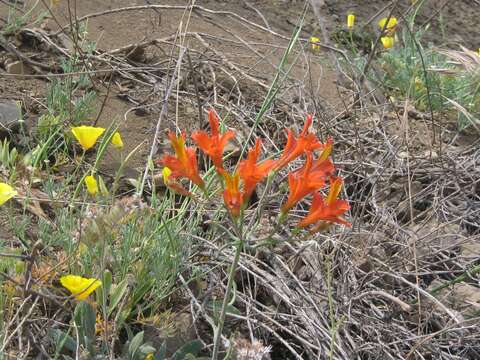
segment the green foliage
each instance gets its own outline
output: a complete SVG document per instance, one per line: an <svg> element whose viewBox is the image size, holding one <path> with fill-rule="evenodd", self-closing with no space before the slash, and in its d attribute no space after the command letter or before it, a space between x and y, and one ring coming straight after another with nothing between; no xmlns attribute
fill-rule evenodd
<svg viewBox="0 0 480 360"><path fill-rule="evenodd" d="M89 70L75 53L70 58L61 60L61 67L64 73L70 76L57 78L53 78L47 90L47 95L46 99L48 112L42 115L39 120L34 133L37 145L31 152L32 162L33 166L38 166L62 153L68 153L72 138L68 130L74 126L87 123L93 114L94 104L96 97L96 92L87 89L90 85L90 79L84 71ZM94 47L90 42L86 40L86 31L78 33L84 37L79 37L79 45L89 54L93 52Z"/></svg>
<svg viewBox="0 0 480 360"><path fill-rule="evenodd" d="M7 24L3 27L0 34L6 36L13 35L16 33L28 24L36 25L40 23L49 15L49 11L42 11L32 22L32 14L40 2L35 2L35 4L26 12L20 15L18 10L14 6L8 7L9 11L7 20Z"/></svg>
<svg viewBox="0 0 480 360"><path fill-rule="evenodd" d="M355 28L352 30L347 30L343 28L339 27L332 32L332 40L337 44L350 50L354 53L369 53L373 46L375 40L375 36L373 33L363 29L359 31Z"/></svg>
<svg viewBox="0 0 480 360"><path fill-rule="evenodd" d="M400 40L393 49L383 52L379 60L382 71L375 80L386 87L392 96L396 97L413 99L417 108L422 111L429 110L431 105L433 111L456 111L460 128L464 128L480 118L480 65L477 72L468 71L453 63L448 57L431 46L424 48L421 44L423 31L418 31L413 39L408 31L404 30Z"/></svg>
<svg viewBox="0 0 480 360"><path fill-rule="evenodd" d="M10 144L8 140L4 138L4 142L0 141L0 164L8 170L9 170L11 176L15 172L16 166L15 166L18 159L18 153L16 149L17 148L14 148L10 149Z"/></svg>

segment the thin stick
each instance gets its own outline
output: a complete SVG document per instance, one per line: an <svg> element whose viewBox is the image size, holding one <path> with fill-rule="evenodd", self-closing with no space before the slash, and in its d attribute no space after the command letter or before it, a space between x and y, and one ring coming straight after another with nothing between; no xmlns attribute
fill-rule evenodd
<svg viewBox="0 0 480 360"><path fill-rule="evenodd" d="M179 71L181 62L186 51L186 48L182 47L179 56L174 73L173 73L167 90L165 94L164 99L159 117L157 123L153 140L150 152L148 158L147 163L137 195L142 195L143 191L147 176L148 176L149 166L157 150L157 142L159 137L162 121L166 115L168 111L168 100L173 90L175 82L175 76Z"/></svg>

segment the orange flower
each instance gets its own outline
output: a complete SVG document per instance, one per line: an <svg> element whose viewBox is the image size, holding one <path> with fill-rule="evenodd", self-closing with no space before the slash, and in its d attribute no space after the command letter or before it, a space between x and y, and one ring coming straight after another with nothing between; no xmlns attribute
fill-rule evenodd
<svg viewBox="0 0 480 360"><path fill-rule="evenodd" d="M330 181L330 189L327 198L324 200L322 195L318 192L314 194L312 204L308 214L299 224L300 227L305 227L316 222L321 221L321 223L314 228L313 232L321 229L325 227L325 222L330 223L339 223L348 226L352 226L341 216L350 209L348 202L344 200L338 200L337 198L341 190L343 181L340 177L332 177Z"/></svg>
<svg viewBox="0 0 480 360"><path fill-rule="evenodd" d="M287 201L282 208L282 212L285 213L289 210L299 201L306 196L321 188L325 185L325 179L334 172L334 167L331 161L322 157L314 161L312 153L308 151L306 161L303 167L295 171L289 173L288 177L290 192Z"/></svg>
<svg viewBox="0 0 480 360"><path fill-rule="evenodd" d="M225 189L223 193L224 202L233 217L238 217L240 213L241 207L243 203L243 196L239 189L239 181L240 177L238 173L231 175L224 171L222 174L225 180Z"/></svg>
<svg viewBox="0 0 480 360"><path fill-rule="evenodd" d="M308 151L313 151L322 147L323 146L318 140L314 134L308 131L313 121L312 115L308 115L303 129L297 139L293 132L289 129L286 130L288 135L286 144L281 157L275 166L275 169L279 169L285 166L292 161L304 153Z"/></svg>
<svg viewBox="0 0 480 360"><path fill-rule="evenodd" d="M266 160L259 164L257 162L261 149L261 140L257 138L254 148L250 149L248 153L247 159L240 162L238 170L242 179L244 188L243 189L244 194L245 198L249 198L253 192L257 184L263 180L268 174L275 164L275 160Z"/></svg>
<svg viewBox="0 0 480 360"><path fill-rule="evenodd" d="M224 148L228 141L234 137L235 133L232 131L228 131L220 135L219 130L219 121L217 116L214 110L210 110L208 116L209 114L209 121L211 129L211 136L204 131L197 131L193 133L191 137L197 144L200 149L206 154L210 157L213 163L217 169L223 169L223 163L222 159Z"/></svg>
<svg viewBox="0 0 480 360"><path fill-rule="evenodd" d="M170 155L166 155L158 162L172 170L169 176L173 179L179 177L185 177L191 180L195 184L202 188L204 187L204 183L199 174L197 160L194 148L185 147L185 134L178 136L172 132L169 132L169 136L171 144L176 156Z"/></svg>

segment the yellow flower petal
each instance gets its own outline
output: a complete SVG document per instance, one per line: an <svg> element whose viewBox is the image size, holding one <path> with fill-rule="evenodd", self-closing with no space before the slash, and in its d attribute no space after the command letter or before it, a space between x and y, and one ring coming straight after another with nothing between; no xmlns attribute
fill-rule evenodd
<svg viewBox="0 0 480 360"><path fill-rule="evenodd" d="M348 14L347 19L347 28L349 29L353 29L355 22L355 15L353 14Z"/></svg>
<svg viewBox="0 0 480 360"><path fill-rule="evenodd" d="M383 18L379 21L378 25L380 29L383 29L384 27L387 29L391 29L395 27L398 23L398 20L394 17L390 17L389 21L388 19L388 25L387 23L387 19L389 18Z"/></svg>
<svg viewBox="0 0 480 360"><path fill-rule="evenodd" d="M154 353L151 353L146 355L144 360L153 360L154 358Z"/></svg>
<svg viewBox="0 0 480 360"><path fill-rule="evenodd" d="M162 173L165 186L166 185L168 184L170 176L172 172L170 168L166 167L164 167L162 171Z"/></svg>
<svg viewBox="0 0 480 360"><path fill-rule="evenodd" d="M381 37L381 41L385 49L389 49L393 47L394 45L395 40L394 37L390 36L384 36L386 37Z"/></svg>
<svg viewBox="0 0 480 360"><path fill-rule="evenodd" d="M87 188L88 193L94 196L96 195L98 191L98 187L97 182L94 176L90 175L85 177L84 181Z"/></svg>
<svg viewBox="0 0 480 360"><path fill-rule="evenodd" d="M316 43L320 42L320 39L317 37L313 36L311 37L310 38L310 42L312 46L312 48L313 50L320 49L320 45L316 44Z"/></svg>
<svg viewBox="0 0 480 360"><path fill-rule="evenodd" d="M5 183L0 183L0 206L2 205L13 197L17 195L18 193L9 185Z"/></svg>
<svg viewBox="0 0 480 360"><path fill-rule="evenodd" d="M94 278L84 278L80 276L72 275L65 275L60 278L60 283L68 290L74 295L77 300L83 300L85 299L100 286L102 285L101 281Z"/></svg>
<svg viewBox="0 0 480 360"><path fill-rule="evenodd" d="M390 17L390 19L386 18L382 18L379 22L378 25L381 31L385 28L385 34L388 36L393 36L393 33L394 35L396 28L397 23L398 25L398 20L394 17ZM388 24L387 22L388 19Z"/></svg>
<svg viewBox="0 0 480 360"><path fill-rule="evenodd" d="M71 129L72 133L85 151L93 147L100 136L104 133L105 129L100 127L84 126L78 126L80 127L75 127Z"/></svg>
<svg viewBox="0 0 480 360"><path fill-rule="evenodd" d="M119 132L115 132L111 140L112 144L113 145L117 148L121 150L124 146L121 136Z"/></svg>

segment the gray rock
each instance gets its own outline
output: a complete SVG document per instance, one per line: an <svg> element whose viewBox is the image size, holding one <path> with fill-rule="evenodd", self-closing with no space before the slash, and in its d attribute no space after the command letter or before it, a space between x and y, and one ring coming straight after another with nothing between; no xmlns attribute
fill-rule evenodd
<svg viewBox="0 0 480 360"><path fill-rule="evenodd" d="M9 62L5 65L7 73L11 74L20 75L24 75L26 72L26 68L23 62L21 61L11 61L13 62Z"/></svg>
<svg viewBox="0 0 480 360"><path fill-rule="evenodd" d="M0 100L0 139L4 138L11 135L19 130L21 122L21 110L15 101L9 100Z"/></svg>

